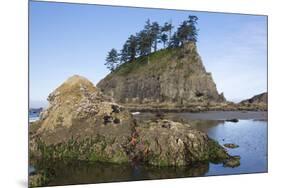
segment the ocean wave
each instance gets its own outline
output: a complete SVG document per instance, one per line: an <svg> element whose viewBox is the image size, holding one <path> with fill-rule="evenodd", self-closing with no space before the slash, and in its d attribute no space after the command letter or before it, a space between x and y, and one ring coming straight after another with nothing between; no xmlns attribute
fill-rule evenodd
<svg viewBox="0 0 281 188"><path fill-rule="evenodd" d="M34 122L40 119L39 118L39 117L30 117L29 120L29 122Z"/></svg>

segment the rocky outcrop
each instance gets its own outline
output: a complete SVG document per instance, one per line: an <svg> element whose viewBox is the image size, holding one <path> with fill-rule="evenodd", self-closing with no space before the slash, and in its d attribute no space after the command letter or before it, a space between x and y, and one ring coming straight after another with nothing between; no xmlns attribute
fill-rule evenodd
<svg viewBox="0 0 281 188"><path fill-rule="evenodd" d="M267 111L268 106L267 101L268 103L268 96L267 92L256 95L255 95L255 96L249 99L244 100L237 104L237 107L238 105L240 109L249 109L257 111Z"/></svg>
<svg viewBox="0 0 281 188"><path fill-rule="evenodd" d="M240 104L267 104L268 99L268 95L266 91L265 93L263 93L253 96L252 98L241 101Z"/></svg>
<svg viewBox="0 0 281 188"><path fill-rule="evenodd" d="M230 157L225 150L221 148L219 144L212 140L204 133L197 130L191 128L188 124L184 124L167 120L157 120L155 121L148 121L140 126L136 126L136 134L132 142L134 148L133 150L133 156L138 159L142 159L149 164L159 166L183 166L192 164L199 161L204 162L202 161L220 162L224 161Z"/></svg>
<svg viewBox="0 0 281 188"><path fill-rule="evenodd" d="M231 157L223 163L224 168L225 167L229 167L234 168L240 166L240 156L233 156Z"/></svg>
<svg viewBox="0 0 281 188"><path fill-rule="evenodd" d="M126 154L126 145L128 145L134 127L134 123L131 114L110 99L101 94L98 90L91 82L84 78L79 76L73 76L50 94L48 99L50 103L49 107L41 114L40 120L32 124L30 140L30 144L31 154L42 157L51 158L71 158L83 160L96 160L114 162L126 162L129 160Z"/></svg>
<svg viewBox="0 0 281 188"><path fill-rule="evenodd" d="M190 42L185 44L182 48L170 49L161 50L152 54L147 57L138 58L135 62L126 63L122 65L115 71L107 76L98 83L97 87L101 89L104 93L113 97L118 102L123 104L135 106L141 104L145 105L176 106L185 106L191 103L225 102L224 94L219 94L215 84L210 73L206 72L205 68L197 51L195 43Z"/></svg>
<svg viewBox="0 0 281 188"><path fill-rule="evenodd" d="M129 112L119 105L113 102L110 98L106 97L85 78L78 76L73 76L51 93L48 99L50 103L49 107L43 111L39 121L31 123L29 131L30 136L29 145L31 157L49 159L68 159L122 163L136 161L158 166L179 166L188 165L200 161L218 161L223 162L230 158L225 149L216 142L208 137L205 133L192 129L189 125L166 120L162 120L148 121L144 123L138 123Z"/></svg>

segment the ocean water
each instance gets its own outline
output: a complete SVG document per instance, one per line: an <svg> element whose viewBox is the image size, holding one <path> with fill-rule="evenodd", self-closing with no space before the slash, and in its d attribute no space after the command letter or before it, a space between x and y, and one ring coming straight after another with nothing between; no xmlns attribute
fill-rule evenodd
<svg viewBox="0 0 281 188"><path fill-rule="evenodd" d="M39 120L39 113L37 113L29 112L29 122L33 122Z"/></svg>
<svg viewBox="0 0 281 188"><path fill-rule="evenodd" d="M213 114L195 113L166 114L164 118L187 122L197 129L206 132L208 136L216 140L222 145L226 143L234 143L239 145L239 148L231 149L226 148L231 155L238 155L241 157L240 166L233 168L223 166L223 164L200 163L185 167L162 167L162 168L136 164L123 164L121 165L95 162L93 163L82 161L51 161L45 162L39 161L33 162L32 167L39 170L44 169L48 169L51 175L50 182L46 185L60 185L83 184L107 182L144 180L173 178L194 177L202 176L225 175L241 174L250 173L265 173L268 169L267 163L268 159L267 146L267 117L264 112L257 113L239 114L239 112L230 115L224 112L217 112ZM140 121L152 118L154 114L144 114L142 113L135 116ZM225 120L231 118L240 118L237 123L226 121Z"/></svg>

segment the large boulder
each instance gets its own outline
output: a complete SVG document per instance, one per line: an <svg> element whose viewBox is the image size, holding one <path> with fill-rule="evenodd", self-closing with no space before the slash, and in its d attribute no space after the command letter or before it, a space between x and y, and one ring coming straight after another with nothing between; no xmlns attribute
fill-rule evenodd
<svg viewBox="0 0 281 188"><path fill-rule="evenodd" d="M50 104L48 108L42 113L39 121L32 124L31 128L30 147L32 155L50 158L72 158L84 160L94 160L116 162L128 162L125 148L128 144L134 127L134 122L131 114L122 107L115 103L109 98L104 96L90 81L80 76L74 76L70 78L49 95L48 99Z"/></svg>
<svg viewBox="0 0 281 188"><path fill-rule="evenodd" d="M49 95L48 99L50 103L49 107L43 111L39 121L31 123L29 131L30 135L30 156L35 158L54 159L69 159L120 163L136 161L158 166L182 166L191 164L200 161L222 162L230 157L223 148L216 142L208 137L205 133L192 129L189 125L166 120L157 120L138 123L128 111L121 106L115 103L109 98L103 95L91 82L84 78L79 76L74 76L70 78Z"/></svg>
<svg viewBox="0 0 281 188"><path fill-rule="evenodd" d="M137 160L142 160L147 163L152 165L161 166L184 166L192 164L196 162L202 162L209 161L217 163L218 162L222 162L228 159L229 156L225 150L215 141L211 139L204 133L194 129L189 125L171 121L169 120L157 120L153 121L149 121L139 126L137 126L131 144L133 148L132 151L133 152L132 156Z"/></svg>

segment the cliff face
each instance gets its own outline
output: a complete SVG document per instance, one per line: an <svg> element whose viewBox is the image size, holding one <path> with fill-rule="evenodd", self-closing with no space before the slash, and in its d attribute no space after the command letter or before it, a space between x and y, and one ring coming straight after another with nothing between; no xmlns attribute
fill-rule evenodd
<svg viewBox="0 0 281 188"><path fill-rule="evenodd" d="M102 92L114 98L117 102L131 104L150 104L154 103L163 104L181 105L183 106L193 102L205 102L209 101L216 102L221 102L225 101L223 94L219 94L215 84L210 73L206 72L205 68L197 51L195 43L186 43L183 48L161 50L146 57L139 58L134 62L123 64L115 71L107 76L97 84L97 87L101 89Z"/></svg>

